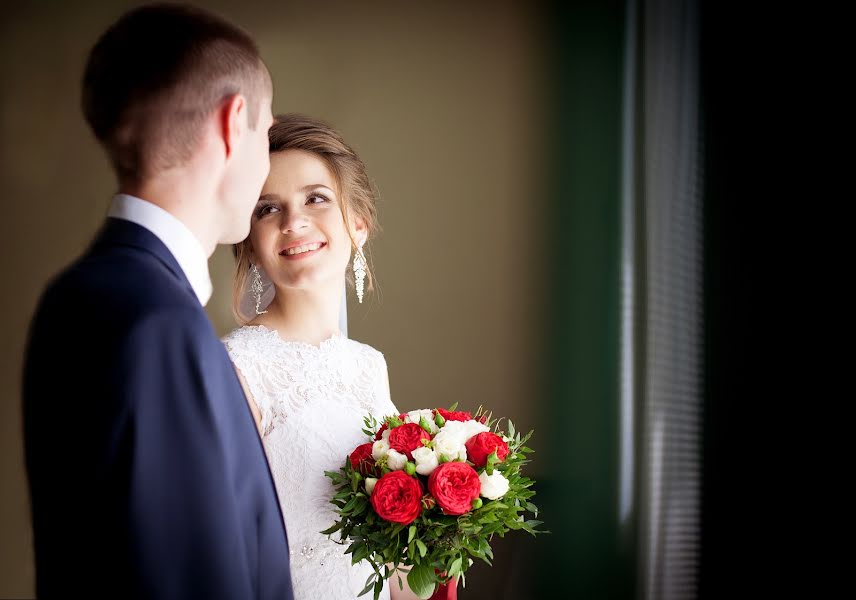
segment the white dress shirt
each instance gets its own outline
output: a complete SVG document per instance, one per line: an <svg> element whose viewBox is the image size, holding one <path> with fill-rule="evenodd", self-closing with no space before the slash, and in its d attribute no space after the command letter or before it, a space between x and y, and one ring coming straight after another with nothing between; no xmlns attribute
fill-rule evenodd
<svg viewBox="0 0 856 600"><path fill-rule="evenodd" d="M155 204L127 194L118 194L113 197L108 216L133 222L147 229L163 242L176 260L190 283L201 304L205 306L212 295L212 286L208 266L208 258L202 245L196 236L177 218Z"/></svg>

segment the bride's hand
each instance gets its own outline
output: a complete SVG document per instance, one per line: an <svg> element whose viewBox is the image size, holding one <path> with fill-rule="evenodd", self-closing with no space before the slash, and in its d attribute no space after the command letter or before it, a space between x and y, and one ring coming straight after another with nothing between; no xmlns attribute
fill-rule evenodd
<svg viewBox="0 0 856 600"><path fill-rule="evenodd" d="M418 596L410 590L405 573L401 572L393 572L392 576L387 581L390 591L390 600L419 600ZM403 589L399 588L398 578L400 577L403 584ZM394 571L394 566L391 564L388 565L390 571Z"/></svg>

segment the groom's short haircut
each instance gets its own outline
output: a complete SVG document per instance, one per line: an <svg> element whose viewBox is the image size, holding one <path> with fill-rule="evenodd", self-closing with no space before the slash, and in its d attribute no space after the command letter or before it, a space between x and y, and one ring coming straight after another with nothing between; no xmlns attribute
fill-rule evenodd
<svg viewBox="0 0 856 600"><path fill-rule="evenodd" d="M217 16L192 6L169 4L153 4L134 9L124 15L101 36L90 53L83 79L82 106L85 117L99 142L104 146L121 182L138 182L154 174L186 163L198 145L205 121L224 99L239 92L246 98L249 126L254 128L258 123L262 98L273 94L270 77L255 43L246 32Z"/></svg>

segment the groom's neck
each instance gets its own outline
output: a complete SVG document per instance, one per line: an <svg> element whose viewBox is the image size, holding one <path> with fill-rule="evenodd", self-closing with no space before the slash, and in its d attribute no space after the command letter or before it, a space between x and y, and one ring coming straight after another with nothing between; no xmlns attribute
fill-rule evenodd
<svg viewBox="0 0 856 600"><path fill-rule="evenodd" d="M158 206L182 222L200 242L209 258L219 242L220 234L216 229L216 202L215 189L211 184L211 177L206 182L204 177L195 176L185 170L174 170L138 183L121 183L119 192L135 196Z"/></svg>

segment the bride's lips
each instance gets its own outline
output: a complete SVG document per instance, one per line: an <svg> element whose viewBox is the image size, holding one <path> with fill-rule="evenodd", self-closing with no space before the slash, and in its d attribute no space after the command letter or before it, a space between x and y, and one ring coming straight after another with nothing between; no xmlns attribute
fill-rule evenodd
<svg viewBox="0 0 856 600"><path fill-rule="evenodd" d="M315 254L326 246L327 242L317 241L308 241L304 240L290 244L280 250L279 255L287 260L300 260Z"/></svg>

